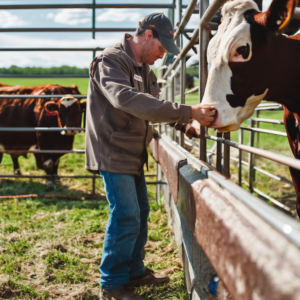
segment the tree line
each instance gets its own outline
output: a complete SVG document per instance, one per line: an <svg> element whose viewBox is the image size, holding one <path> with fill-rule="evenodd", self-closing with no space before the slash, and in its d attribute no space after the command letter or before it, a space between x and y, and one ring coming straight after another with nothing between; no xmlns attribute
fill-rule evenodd
<svg viewBox="0 0 300 300"><path fill-rule="evenodd" d="M24 67L24 68L12 65L10 68L0 68L0 75L67 75L71 74L78 75L88 75L89 73L88 68L80 68L67 66L55 67L46 68L38 67Z"/></svg>

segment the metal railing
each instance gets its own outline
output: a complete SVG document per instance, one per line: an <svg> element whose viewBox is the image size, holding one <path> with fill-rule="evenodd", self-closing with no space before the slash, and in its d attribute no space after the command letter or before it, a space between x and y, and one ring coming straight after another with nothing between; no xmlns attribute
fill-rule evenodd
<svg viewBox="0 0 300 300"><path fill-rule="evenodd" d="M0 32L92 32L92 38L95 39L95 32L131 32L136 30L136 28L96 28L96 9L118 8L159 9L169 9L170 19L174 21L175 0L170 3L160 4L142 3L104 3L96 4L96 0L91 0L91 4L53 4L0 5L0 10L10 9L29 9L27 10L37 9L92 9L92 14L91 18L92 24L92 28L1 28ZM0 52L44 51L61 51L65 52L70 51L84 51L93 52L93 59L98 51L104 51L103 47L88 47L48 48L40 47L36 48L32 47L24 48L7 47L5 48L0 48ZM46 128L36 127L30 128L22 127L1 127L0 132L60 132L68 130L85 131L85 128ZM101 177L93 175L75 175L69 176L47 175L42 176L24 175L0 175L0 178L75 178L92 178L93 182L93 189L92 194L95 195L95 179ZM2 74L0 77L5 78L89 78L89 75L10 75ZM2 95L0 97L0 101L4 99L43 99L60 98L66 95ZM30 149L25 152L37 154L66 154L71 153L82 154L86 153L84 149L62 150L48 150ZM153 184L162 185L167 183L160 180L154 181L147 181L146 184ZM79 99L83 99L87 97L86 95L71 95ZM0 150L3 153L12 153L8 150ZM149 177L157 176L154 174L144 176ZM19 150L21 154L25 150ZM18 150L13 150L14 154Z"/></svg>

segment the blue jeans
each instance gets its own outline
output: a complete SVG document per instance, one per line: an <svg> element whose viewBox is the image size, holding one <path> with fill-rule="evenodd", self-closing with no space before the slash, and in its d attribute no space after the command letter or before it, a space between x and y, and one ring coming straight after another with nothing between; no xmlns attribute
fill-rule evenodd
<svg viewBox="0 0 300 300"><path fill-rule="evenodd" d="M140 176L118 174L105 171L99 171L103 178L106 194L109 204L110 215L105 235L101 264L100 269L101 275L100 284L103 289L114 289L129 282L129 277L139 276L145 272L144 259L144 247L147 241L147 236L148 230L147 225L147 221L149 213L149 204L144 173Z"/></svg>

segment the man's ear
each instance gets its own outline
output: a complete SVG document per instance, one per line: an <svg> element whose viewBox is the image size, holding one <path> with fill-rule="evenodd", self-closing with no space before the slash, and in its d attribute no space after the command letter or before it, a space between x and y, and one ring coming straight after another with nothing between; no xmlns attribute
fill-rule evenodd
<svg viewBox="0 0 300 300"><path fill-rule="evenodd" d="M266 12L260 13L254 16L255 21L266 28L271 31L280 31L284 29L292 18L296 6L298 1L296 0L273 0L270 6Z"/></svg>
<svg viewBox="0 0 300 300"><path fill-rule="evenodd" d="M153 33L152 30L148 30L150 29L146 30L145 35L147 41L151 39L153 37Z"/></svg>

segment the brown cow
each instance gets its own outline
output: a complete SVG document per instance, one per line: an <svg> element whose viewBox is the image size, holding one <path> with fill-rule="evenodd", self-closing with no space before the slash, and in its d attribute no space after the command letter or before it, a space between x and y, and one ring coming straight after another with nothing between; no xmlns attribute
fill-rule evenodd
<svg viewBox="0 0 300 300"><path fill-rule="evenodd" d="M81 103L75 98L69 96L58 99L34 99L30 97L26 99L5 99L0 101L0 127L80 127L82 112L85 108L85 103ZM9 153L13 160L15 173L20 174L18 161L18 157L22 155L26 156L28 150L36 148L40 150L71 150L73 144L75 132L67 132L66 136L58 132L0 132L0 163L1 161L3 152ZM38 168L43 169L50 175L56 175L60 157L64 154L35 154L35 156ZM71 91L75 94L80 94L76 86L69 87L65 87L57 85L47 85L32 89L32 94L41 95L70 94ZM23 90L28 91L25 86Z"/></svg>
<svg viewBox="0 0 300 300"><path fill-rule="evenodd" d="M255 108L263 99L280 103L284 105L284 120L290 146L295 157L300 159L300 90L299 86L300 70L300 33L294 36L289 37L281 34L292 17L294 9L297 4L297 0L273 0L268 10L264 13L260 12L255 2L251 0L235 0L225 4L222 10L223 20L217 33L210 42L207 53L210 69L207 84L202 103L213 105L218 110L217 116L211 126L221 132L237 130L242 122L251 116ZM290 168L297 196L296 205L298 215L300 216L300 171ZM199 132L192 129L186 124L181 130L187 130L189 134L199 135Z"/></svg>

